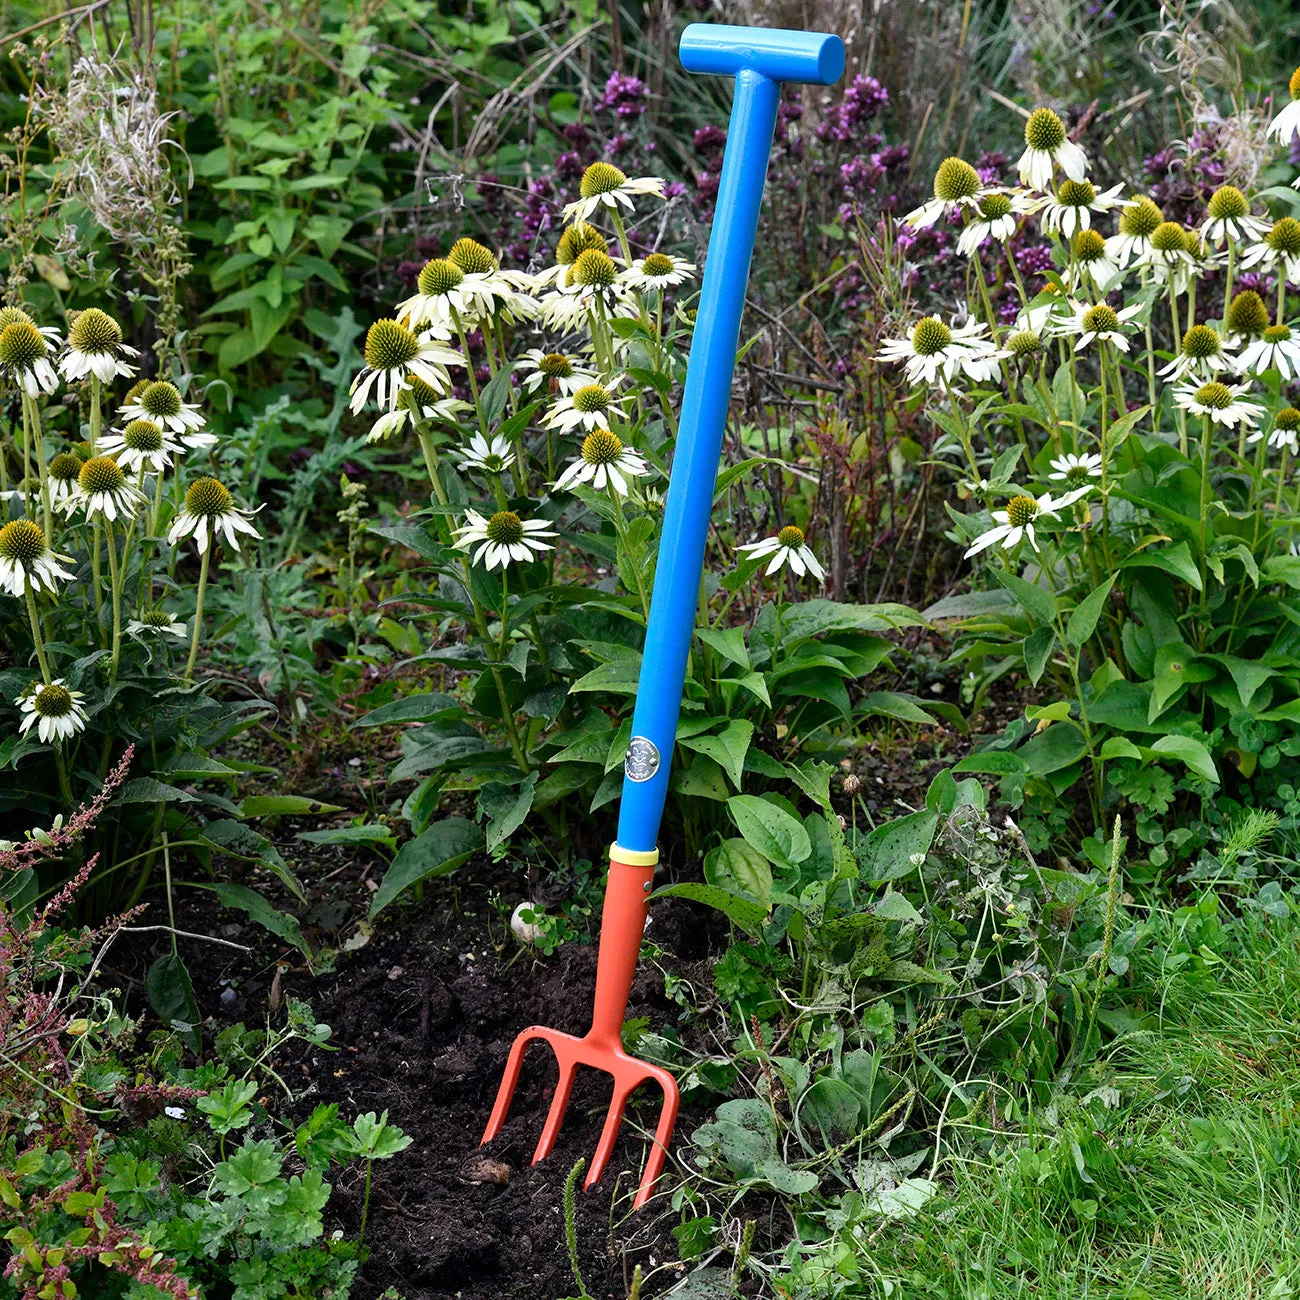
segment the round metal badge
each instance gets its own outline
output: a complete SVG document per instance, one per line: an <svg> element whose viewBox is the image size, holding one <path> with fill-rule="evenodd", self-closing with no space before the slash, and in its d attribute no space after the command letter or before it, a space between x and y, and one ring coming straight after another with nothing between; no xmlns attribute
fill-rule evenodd
<svg viewBox="0 0 1300 1300"><path fill-rule="evenodd" d="M625 760L625 773L628 779L638 783L650 780L659 771L660 761L660 754L654 743L647 738L635 735L630 741Z"/></svg>

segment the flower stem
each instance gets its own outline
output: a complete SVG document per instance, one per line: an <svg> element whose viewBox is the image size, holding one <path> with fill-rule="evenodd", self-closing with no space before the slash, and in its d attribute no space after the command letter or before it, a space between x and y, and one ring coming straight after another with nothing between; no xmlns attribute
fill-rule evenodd
<svg viewBox="0 0 1300 1300"><path fill-rule="evenodd" d="M44 535L47 546L51 544L53 533L53 518L50 497L48 468L44 448L39 411L34 399L24 393L23 400L32 437L33 448L38 468Z"/></svg>
<svg viewBox="0 0 1300 1300"><path fill-rule="evenodd" d="M213 543L209 538L209 546L202 552L200 572L196 598L196 606L190 651L185 671L185 680L193 680L193 673L198 651L202 623L204 599L208 577L210 560Z"/></svg>
<svg viewBox="0 0 1300 1300"><path fill-rule="evenodd" d="M113 524L106 520L105 527L105 537L109 561L113 619L111 652L109 664L109 681L115 680L120 656L121 642L121 590L124 573L119 571ZM125 566L126 556L124 545L123 566Z"/></svg>
<svg viewBox="0 0 1300 1300"><path fill-rule="evenodd" d="M44 684L48 686L52 679L46 655L34 593L29 577L24 582L26 605L33 636L34 645Z"/></svg>

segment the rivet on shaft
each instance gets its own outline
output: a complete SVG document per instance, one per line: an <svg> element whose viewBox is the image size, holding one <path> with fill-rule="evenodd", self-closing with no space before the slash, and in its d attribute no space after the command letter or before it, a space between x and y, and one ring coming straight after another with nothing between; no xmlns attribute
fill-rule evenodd
<svg viewBox="0 0 1300 1300"><path fill-rule="evenodd" d="M647 893L651 892L652 884L649 880L643 884L643 891Z"/></svg>

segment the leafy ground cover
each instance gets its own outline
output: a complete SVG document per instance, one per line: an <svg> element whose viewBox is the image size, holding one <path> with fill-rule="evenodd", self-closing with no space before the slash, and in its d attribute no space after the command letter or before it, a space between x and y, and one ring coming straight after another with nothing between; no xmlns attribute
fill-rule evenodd
<svg viewBox="0 0 1300 1300"><path fill-rule="evenodd" d="M676 68L679 13L617 5L494 4L121 5L60 12L20 3L3 11L0 396L0 1294L28 1297L754 1297L1247 1294L1284 1298L1300 1284L1292 1228L1300 656L1295 646L1300 94L1289 5L882 5L844 25L851 66L841 87L783 97L701 592L656 887L624 1043L678 1078L684 1101L669 1173L644 1211L629 1209L649 1112L634 1107L616 1168L591 1194L574 1190L607 1100L585 1079L554 1157L527 1164L554 1082L536 1061L499 1142L476 1143L511 1038L527 1022L584 1029L606 856L637 682L699 277L725 144L727 88Z"/></svg>

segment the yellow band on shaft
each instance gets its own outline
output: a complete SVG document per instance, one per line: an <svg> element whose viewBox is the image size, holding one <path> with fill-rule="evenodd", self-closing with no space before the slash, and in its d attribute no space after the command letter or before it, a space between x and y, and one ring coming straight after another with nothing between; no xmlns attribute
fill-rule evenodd
<svg viewBox="0 0 1300 1300"><path fill-rule="evenodd" d="M625 865L634 866L650 866L657 865L660 856L658 848L648 851L640 851L621 848L616 842L611 847L610 853L611 859Z"/></svg>

